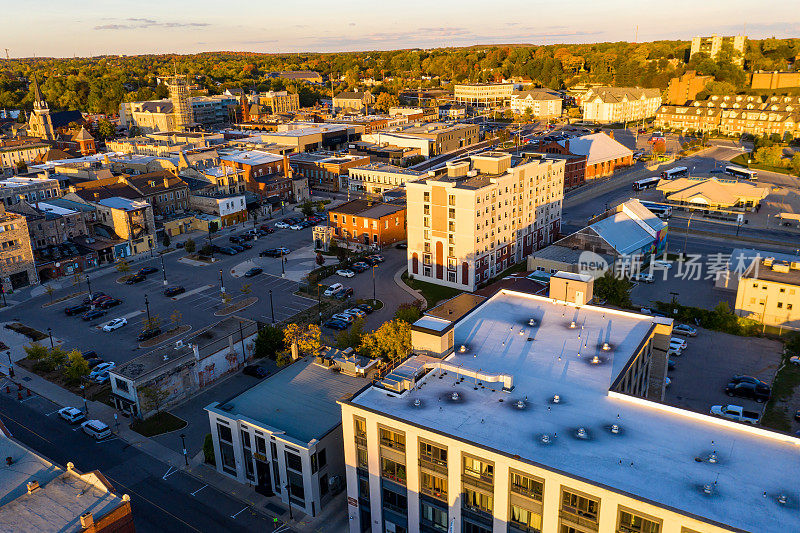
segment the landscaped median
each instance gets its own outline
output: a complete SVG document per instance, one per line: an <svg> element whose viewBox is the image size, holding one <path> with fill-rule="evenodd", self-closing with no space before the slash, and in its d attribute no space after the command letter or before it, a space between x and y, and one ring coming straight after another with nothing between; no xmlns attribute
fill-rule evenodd
<svg viewBox="0 0 800 533"><path fill-rule="evenodd" d="M227 316L240 310L250 306L254 304L258 301L258 297L250 297L234 302L230 303L221 309L215 312L215 316Z"/></svg>
<svg viewBox="0 0 800 533"><path fill-rule="evenodd" d="M193 328L189 325L184 324L168 330L157 336L144 341L139 344L139 348L148 348L156 346L170 339L184 334L190 331Z"/></svg>
<svg viewBox="0 0 800 533"><path fill-rule="evenodd" d="M411 288L418 291L425 298L428 308L434 307L438 302L449 299L459 294L464 291L453 288L439 285L414 279L406 271L401 278L404 283Z"/></svg>

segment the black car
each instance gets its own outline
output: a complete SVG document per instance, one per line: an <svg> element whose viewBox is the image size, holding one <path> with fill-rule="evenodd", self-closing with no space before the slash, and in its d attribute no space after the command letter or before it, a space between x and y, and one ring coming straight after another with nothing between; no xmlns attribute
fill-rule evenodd
<svg viewBox="0 0 800 533"><path fill-rule="evenodd" d="M122 300L115 298L111 298L100 303L99 306L102 309L107 309L121 304Z"/></svg>
<svg viewBox="0 0 800 533"><path fill-rule="evenodd" d="M239 251L232 247L223 247L218 251L222 254L232 256L237 254L238 252Z"/></svg>
<svg viewBox="0 0 800 533"><path fill-rule="evenodd" d="M350 269L357 273L359 273L363 272L369 268L369 267L363 264L356 263L352 265L351 264Z"/></svg>
<svg viewBox="0 0 800 533"><path fill-rule="evenodd" d="M374 309L371 305L367 304L360 304L355 306L356 308L360 309L366 313L368 314L372 313Z"/></svg>
<svg viewBox="0 0 800 533"><path fill-rule="evenodd" d="M90 310L85 313L81 316L82 320L87 321L100 317L106 314L106 311L98 309L93 309L95 310Z"/></svg>
<svg viewBox="0 0 800 533"><path fill-rule="evenodd" d="M87 358L86 354L83 354L84 358L85 359L87 363L89 368L92 369L101 364L105 362L102 358L96 357L91 357Z"/></svg>
<svg viewBox="0 0 800 533"><path fill-rule="evenodd" d="M161 329L158 327L154 328L149 328L142 331L137 337L137 341L144 341L152 338L157 336L161 334Z"/></svg>
<svg viewBox="0 0 800 533"><path fill-rule="evenodd" d="M71 316L82 313L89 310L90 306L88 302L83 303L65 308L66 315Z"/></svg>
<svg viewBox="0 0 800 533"><path fill-rule="evenodd" d="M735 384L744 383L749 383L760 386L769 390L769 385L762 381L754 377L746 375L735 375L731 378L730 382Z"/></svg>
<svg viewBox="0 0 800 533"><path fill-rule="evenodd" d="M146 280L146 275L139 273L137 273L127 280L126 283L132 285Z"/></svg>
<svg viewBox="0 0 800 533"><path fill-rule="evenodd" d="M243 245L248 241L253 239L253 235L248 233L246 233L239 236L239 242L236 244Z"/></svg>
<svg viewBox="0 0 800 533"><path fill-rule="evenodd" d="M271 249L266 249L260 252L258 256L265 257L281 257L281 253L279 249L275 248L269 248Z"/></svg>
<svg viewBox="0 0 800 533"><path fill-rule="evenodd" d="M182 286L175 286L171 287L168 287L168 288L164 290L164 295L168 297L176 296L185 292L185 288Z"/></svg>
<svg viewBox="0 0 800 533"><path fill-rule="evenodd" d="M238 246L245 249L252 249L253 247L253 245L247 242L240 242Z"/></svg>
<svg viewBox="0 0 800 533"><path fill-rule="evenodd" d="M761 403L768 400L770 396L770 391L768 387L761 386L751 383L743 382L738 384L731 382L725 387L725 393L729 396L735 396L745 398L752 399L759 403Z"/></svg>
<svg viewBox="0 0 800 533"><path fill-rule="evenodd" d="M258 378L263 378L269 375L268 371L262 367L258 365L246 365L243 370L243 374L251 376Z"/></svg>
<svg viewBox="0 0 800 533"><path fill-rule="evenodd" d="M335 299L344 300L348 298L352 297L354 292L352 288L348 287L341 290L334 294Z"/></svg>
<svg viewBox="0 0 800 533"><path fill-rule="evenodd" d="M229 238L229 242L234 244L238 244L240 242L240 238L237 236L230 236Z"/></svg>
<svg viewBox="0 0 800 533"><path fill-rule="evenodd" d="M237 253L244 252L245 250L246 249L242 246L238 244L234 244L229 247L237 251Z"/></svg>
<svg viewBox="0 0 800 533"><path fill-rule="evenodd" d="M254 277L263 272L263 269L259 267L255 267L250 269L243 275L246 277Z"/></svg>
<svg viewBox="0 0 800 533"><path fill-rule="evenodd" d="M144 267L139 270L137 274L147 275L153 273L158 272L158 269L154 267L150 266L146 267Z"/></svg>
<svg viewBox="0 0 800 533"><path fill-rule="evenodd" d="M399 243L401 244L397 244L396 247L398 249L404 250L407 249L407 244L405 243Z"/></svg>
<svg viewBox="0 0 800 533"><path fill-rule="evenodd" d="M675 361L671 359L668 359L668 370L674 370L676 365L675 366Z"/></svg>
<svg viewBox="0 0 800 533"><path fill-rule="evenodd" d="M341 320L334 319L330 319L323 323L323 327L336 330L346 330L349 325L348 323Z"/></svg>

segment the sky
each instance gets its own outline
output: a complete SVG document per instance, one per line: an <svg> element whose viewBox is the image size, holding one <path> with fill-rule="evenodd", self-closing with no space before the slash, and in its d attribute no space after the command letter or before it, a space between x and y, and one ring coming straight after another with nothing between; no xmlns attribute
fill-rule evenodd
<svg viewBox="0 0 800 533"><path fill-rule="evenodd" d="M52 56L63 57L111 54L188 53L223 50L274 53L279 52L377 50L507 43L547 44L672 39L689 39L695 35L746 33L750 38L779 37L800 37L800 11L797 0L675 0L668 2L634 0L370 0L157 0L87 0L81 1L33 0L10 3L2 9L6 23L0 41L11 57Z"/></svg>

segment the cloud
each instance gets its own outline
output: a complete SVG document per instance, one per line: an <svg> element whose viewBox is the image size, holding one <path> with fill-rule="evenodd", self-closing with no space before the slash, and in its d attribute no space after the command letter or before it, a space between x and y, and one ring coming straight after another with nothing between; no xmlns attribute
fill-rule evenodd
<svg viewBox="0 0 800 533"><path fill-rule="evenodd" d="M160 22L156 20L148 18L143 18L129 17L120 22L104 24L95 26L93 30L125 30L144 29L156 27L163 28L197 28L211 26L207 23L195 22Z"/></svg>
<svg viewBox="0 0 800 533"><path fill-rule="evenodd" d="M347 25L351 27L357 26L356 25L356 23L355 22L351 22Z"/></svg>

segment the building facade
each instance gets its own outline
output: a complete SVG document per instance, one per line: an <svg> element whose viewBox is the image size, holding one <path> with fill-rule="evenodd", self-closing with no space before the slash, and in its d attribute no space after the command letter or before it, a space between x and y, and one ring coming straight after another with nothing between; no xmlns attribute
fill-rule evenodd
<svg viewBox="0 0 800 533"><path fill-rule="evenodd" d="M732 54L731 60L735 64L741 66L744 64L744 60L745 48L747 37L743 35L727 36L720 36L714 33L711 37L693 37L690 50L690 58L696 54L701 53L708 55L711 59L716 59L720 52L727 48Z"/></svg>
<svg viewBox="0 0 800 533"><path fill-rule="evenodd" d="M457 104L478 108L489 107L501 107L509 104L512 98L514 87L513 83L487 83L483 84L458 84L454 85L454 99Z"/></svg>
<svg viewBox="0 0 800 533"><path fill-rule="evenodd" d="M371 195L380 195L386 192L403 186L407 181L426 176L426 172L418 171L382 163L370 163L362 166L350 167L348 177L348 190Z"/></svg>
<svg viewBox="0 0 800 533"><path fill-rule="evenodd" d="M695 71L688 71L679 77L671 78L667 90L667 103L671 105L677 105L681 106L692 100L694 100L699 92L703 91L707 84L715 79L713 76L698 76Z"/></svg>
<svg viewBox="0 0 800 533"><path fill-rule="evenodd" d="M735 303L735 312L738 316L752 319L765 325L795 329L800 328L800 262L796 261L777 260L771 257L757 257L739 277Z"/></svg>
<svg viewBox="0 0 800 533"><path fill-rule="evenodd" d="M634 121L655 117L658 109L661 104L661 92L657 89L644 89L636 87L598 87L589 89L582 98L583 116L584 121L604 124Z"/></svg>
<svg viewBox="0 0 800 533"><path fill-rule="evenodd" d="M785 72L773 71L757 71L752 74L751 89L760 90L776 90L781 89L796 88L800 87L800 72L792 71Z"/></svg>
<svg viewBox="0 0 800 533"><path fill-rule="evenodd" d="M337 192L341 190L347 190L348 184L348 173L350 169L370 162L370 158L366 156L339 154L332 152L317 152L313 153L294 154L288 160L294 174L306 177L311 190L320 190L330 192Z"/></svg>
<svg viewBox="0 0 800 533"><path fill-rule="evenodd" d="M563 195L565 162L532 155L515 156L500 152L486 152L458 162L448 162L446 175L406 182L408 218L408 273L416 279L470 291L524 258L533 251L552 242L559 232Z"/></svg>
<svg viewBox="0 0 800 533"><path fill-rule="evenodd" d="M332 101L334 110L342 112L367 113L374 104L375 98L370 91L361 92L345 91L334 96Z"/></svg>
<svg viewBox="0 0 800 533"><path fill-rule="evenodd" d="M353 244L359 247L366 247L381 248L406 239L406 206L382 203L365 200L354 200L332 208L328 212L328 225L332 230L331 238L340 242Z"/></svg>
<svg viewBox="0 0 800 533"><path fill-rule="evenodd" d="M538 89L527 91L515 91L510 102L512 109L517 113L523 115L527 113L536 118L548 119L560 117L562 112L562 99L561 95L548 90Z"/></svg>

